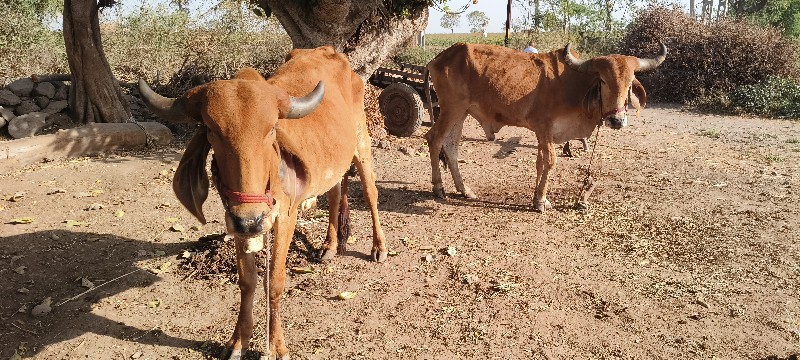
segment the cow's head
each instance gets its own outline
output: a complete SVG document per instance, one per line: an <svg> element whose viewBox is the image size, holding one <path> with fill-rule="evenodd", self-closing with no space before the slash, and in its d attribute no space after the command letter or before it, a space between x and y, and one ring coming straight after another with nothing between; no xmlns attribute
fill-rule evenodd
<svg viewBox="0 0 800 360"><path fill-rule="evenodd" d="M279 119L296 119L308 115L321 103L324 93L324 85L321 80L313 91L302 97L296 98L291 96L283 89L268 83L257 71L248 68L239 72L234 79L217 81L193 88L179 98L167 98L155 93L142 79L139 83L139 90L146 105L153 113L170 122L200 122L202 126L189 143L176 171L172 188L181 202L200 222L205 223L202 206L207 197L209 185L206 162L210 149L214 149L214 160L212 164L213 177L226 211L226 226L229 233L240 237L253 237L271 229L282 204L276 202L271 193L280 186L275 172L281 159L276 139L275 127Z"/></svg>
<svg viewBox="0 0 800 360"><path fill-rule="evenodd" d="M652 70L658 66L665 60L667 53L667 47L661 42L661 53L653 59L643 59L631 56L613 55L596 57L586 60L577 59L572 53L570 43L564 48L564 58L567 65L574 70L592 76L594 81L584 100L589 108L597 106L602 120L611 128L619 129L627 125L627 113L629 104L638 110L646 105L647 98L645 90L641 83L635 78L635 73Z"/></svg>

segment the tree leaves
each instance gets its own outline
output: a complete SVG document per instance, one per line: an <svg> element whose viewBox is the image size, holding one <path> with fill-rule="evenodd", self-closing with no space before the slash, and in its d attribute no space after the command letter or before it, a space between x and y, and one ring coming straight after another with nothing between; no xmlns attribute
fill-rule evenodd
<svg viewBox="0 0 800 360"><path fill-rule="evenodd" d="M356 292L346 291L342 291L344 292L340 292L337 296L338 299L343 300L347 300L355 298L357 295L357 293Z"/></svg>
<svg viewBox="0 0 800 360"><path fill-rule="evenodd" d="M15 218L10 220L9 223L12 224L28 224L33 222L35 218L31 217L22 217L20 218Z"/></svg>

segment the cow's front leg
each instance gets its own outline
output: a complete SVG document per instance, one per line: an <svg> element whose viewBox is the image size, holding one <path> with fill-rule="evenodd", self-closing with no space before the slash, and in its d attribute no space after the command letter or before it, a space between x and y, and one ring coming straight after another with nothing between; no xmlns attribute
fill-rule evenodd
<svg viewBox="0 0 800 360"><path fill-rule="evenodd" d="M540 137L539 141L536 166L537 166L537 179L533 205L536 212L543 212L547 209L552 208L552 206L546 197L548 186L548 176L549 172L556 164L556 158L553 141L543 141Z"/></svg>
<svg viewBox="0 0 800 360"><path fill-rule="evenodd" d="M236 250L238 283L241 293L240 306L237 320L232 337L227 343L225 353L222 357L223 359L240 360L244 353L249 348L249 342L253 332L253 318L252 314L255 291L257 283L257 270L253 253L247 253L247 238L234 237L234 241Z"/></svg>
<svg viewBox="0 0 800 360"><path fill-rule="evenodd" d="M286 262L289 246L293 237L297 216L297 206L293 205L289 212L278 218L275 224L274 239L274 244L272 248L271 260L268 274L265 274L265 290L268 295L269 311L269 336L268 353L263 357L270 360L277 359L285 360L289 359L289 351L286 345L280 313L280 301L285 288L286 274Z"/></svg>

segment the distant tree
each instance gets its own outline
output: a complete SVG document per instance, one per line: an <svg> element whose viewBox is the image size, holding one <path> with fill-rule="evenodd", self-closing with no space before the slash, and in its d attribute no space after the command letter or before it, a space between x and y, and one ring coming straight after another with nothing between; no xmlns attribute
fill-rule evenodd
<svg viewBox="0 0 800 360"><path fill-rule="evenodd" d="M736 1L732 1L727 14L741 18L745 18L756 24L771 26L781 29L786 37L800 38L800 0L740 0Z"/></svg>
<svg viewBox="0 0 800 360"><path fill-rule="evenodd" d="M452 34L454 32L454 28L460 25L461 13L444 13L441 19L440 24L444 29L450 29Z"/></svg>
<svg viewBox="0 0 800 360"><path fill-rule="evenodd" d="M541 4L540 0L514 0L514 2L520 10L518 13L522 14L516 17L512 23L512 27L516 31L525 30L538 32L542 26L542 17Z"/></svg>
<svg viewBox="0 0 800 360"><path fill-rule="evenodd" d="M471 27L470 31L476 33L483 32L488 25L490 20L488 16L484 12L476 10L467 14L467 21Z"/></svg>

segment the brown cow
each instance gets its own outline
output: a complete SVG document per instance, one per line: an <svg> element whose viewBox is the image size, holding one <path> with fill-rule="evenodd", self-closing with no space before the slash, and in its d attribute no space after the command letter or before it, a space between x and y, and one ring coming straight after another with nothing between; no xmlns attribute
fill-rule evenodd
<svg viewBox="0 0 800 360"><path fill-rule="evenodd" d="M234 236L241 300L238 319L227 349L231 359L239 359L248 347L253 330L252 311L257 275L253 252L262 249L264 232L275 231L270 267L264 281L269 300L268 334L269 338L267 358L288 358L279 308L285 285L285 261L296 223L298 208L304 201L326 193L330 204L327 240L323 250L323 259L331 258L335 254L338 242L337 231L342 177L354 161L357 168L372 215L373 235L372 259L378 262L386 261L387 251L377 212L377 195L363 102L364 90L362 81L352 70L346 57L335 52L331 46L311 50L292 50L285 63L267 81L253 69L243 69L234 79L217 81L193 88L179 99L165 98L153 92L144 81L140 81L140 90L149 108L163 118L174 121L194 121L202 123L199 131L189 143L177 169L173 187L178 199L204 224L202 205L208 194L209 181L205 161L213 148L212 176L224 204L227 231Z"/></svg>
<svg viewBox="0 0 800 360"><path fill-rule="evenodd" d="M640 59L632 56L612 55L580 60L573 55L569 43L564 49L541 54L530 54L499 46L463 43L454 45L438 54L427 66L438 97L441 112L438 119L426 135L429 147L434 195L444 197L441 173L438 163L442 149L457 190L470 199L477 197L464 183L458 168L458 147L465 117L470 114L480 123L488 138L505 126L516 126L528 128L536 134L538 144L536 188L533 203L535 211L543 211L551 205L546 198L548 173L556 163L555 143L563 143L572 139L589 137L595 127L605 122L610 128L619 129L626 125L628 104L638 109L646 104L646 91L634 76L635 72L652 70L665 60L667 49L662 43L661 54L653 59Z"/></svg>

